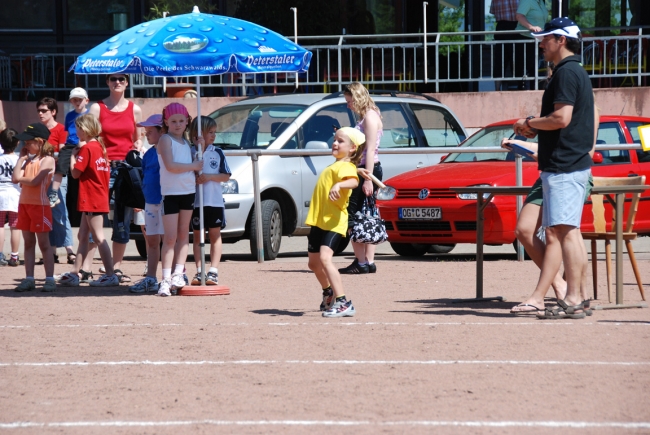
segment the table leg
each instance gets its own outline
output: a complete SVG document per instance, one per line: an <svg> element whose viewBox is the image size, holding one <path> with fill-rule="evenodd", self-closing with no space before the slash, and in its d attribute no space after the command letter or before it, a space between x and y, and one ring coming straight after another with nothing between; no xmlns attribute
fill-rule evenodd
<svg viewBox="0 0 650 435"><path fill-rule="evenodd" d="M616 237L616 255L615 253L616 269L615 275L616 283L616 303L612 305L598 306L594 309L601 309L640 308L644 308L648 307L647 303L624 304L623 275L623 255L622 250L624 245L623 242L623 215L625 200L625 193L616 193L615 209L616 221L615 227Z"/></svg>
<svg viewBox="0 0 650 435"><path fill-rule="evenodd" d="M476 298L466 299L458 299L452 300L452 303L489 301L494 300L502 301L504 300L501 296L486 298L483 297L483 262L484 216L483 212L485 207L494 195L490 195L487 199L483 199L483 194L477 192L477 241L476 272Z"/></svg>

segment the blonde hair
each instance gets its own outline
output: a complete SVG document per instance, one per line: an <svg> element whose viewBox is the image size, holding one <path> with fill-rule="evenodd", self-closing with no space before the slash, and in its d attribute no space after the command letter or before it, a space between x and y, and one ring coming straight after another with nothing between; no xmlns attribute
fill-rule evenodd
<svg viewBox="0 0 650 435"><path fill-rule="evenodd" d="M359 114L361 119L365 118L366 113L370 110L376 110L379 114L379 110L377 106L370 96L368 91L360 82L354 82L345 87L344 94L352 96L352 106L354 111Z"/></svg>
<svg viewBox="0 0 650 435"><path fill-rule="evenodd" d="M102 128L100 123L94 115L88 113L80 116L76 118L75 123L76 128L84 132L88 136L96 140L101 146L104 158L108 161L107 152L103 140L100 136L102 132Z"/></svg>
<svg viewBox="0 0 650 435"><path fill-rule="evenodd" d="M192 139L198 136L198 125L199 119L201 124L200 124L202 135L204 135L208 130L217 126L216 121L212 118L208 116L198 116L192 120L189 130L190 138ZM210 145L209 143L205 146Z"/></svg>
<svg viewBox="0 0 650 435"><path fill-rule="evenodd" d="M54 154L54 146L44 139L39 137L35 137L37 138L31 139L39 143L40 149L38 154L39 158L42 158L48 156L53 156Z"/></svg>

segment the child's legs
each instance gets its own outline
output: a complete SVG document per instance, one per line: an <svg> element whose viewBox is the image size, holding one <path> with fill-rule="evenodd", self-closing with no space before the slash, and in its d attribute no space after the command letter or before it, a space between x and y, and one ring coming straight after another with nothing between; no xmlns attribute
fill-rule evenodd
<svg viewBox="0 0 650 435"><path fill-rule="evenodd" d="M189 227L192 215L192 210L180 210L179 214L177 231L177 235L174 254L174 258L175 264L185 264L189 247Z"/></svg>
<svg viewBox="0 0 650 435"><path fill-rule="evenodd" d="M26 276L34 276L35 255L36 237L35 233L29 231L23 230L24 248L24 263L26 274ZM51 256L47 256L45 251L42 254L45 262L45 257L52 259Z"/></svg>
<svg viewBox="0 0 650 435"><path fill-rule="evenodd" d="M54 273L54 266L53 251L49 241L49 232L43 232L41 233L36 233L36 238L38 242L40 250L43 254L43 260L46 277L53 277ZM34 258L32 255L32 268L33 266Z"/></svg>
<svg viewBox="0 0 650 435"><path fill-rule="evenodd" d="M331 247L323 245L321 246L319 255L322 268L332 288L335 297L339 297L344 295L341 277L337 269L334 265L332 260L334 253Z"/></svg>
<svg viewBox="0 0 650 435"><path fill-rule="evenodd" d="M193 252L194 260L197 271L199 270L201 266L200 249L200 236L201 232L198 230L194 230L193 233Z"/></svg>
<svg viewBox="0 0 650 435"><path fill-rule="evenodd" d="M309 269L315 273L316 277L320 284L323 289L328 288L330 285L327 275L322 265L319 252L313 253L308 251L308 265Z"/></svg>
<svg viewBox="0 0 650 435"><path fill-rule="evenodd" d="M87 243L90 231L88 222L87 213L83 212L81 217L80 224L78 232L78 247L77 254L73 268L72 273L79 273L79 271L83 266L88 255L88 243Z"/></svg>
<svg viewBox="0 0 650 435"><path fill-rule="evenodd" d="M97 245L101 259L106 270L106 275L114 275L113 262L110 248L107 241L104 237L103 230L103 214L98 214L96 215L87 215L87 220L89 228L94 240Z"/></svg>
<svg viewBox="0 0 650 435"><path fill-rule="evenodd" d="M156 234L154 235L146 235L147 249L147 276L154 277L155 279L157 272L157 267L160 257L160 250L161 236Z"/></svg>
<svg viewBox="0 0 650 435"><path fill-rule="evenodd" d="M19 250L21 231L16 228L11 228L10 231L10 238L11 252L18 252Z"/></svg>
<svg viewBox="0 0 650 435"><path fill-rule="evenodd" d="M164 233L163 237L161 261L162 263L162 269L171 269L174 258L176 241L177 240L179 224L179 213L169 214L163 216L163 221Z"/></svg>
<svg viewBox="0 0 650 435"><path fill-rule="evenodd" d="M215 228L210 228L208 232L210 240L210 259L211 267L218 268L220 260L222 253L222 247L221 228L217 227Z"/></svg>

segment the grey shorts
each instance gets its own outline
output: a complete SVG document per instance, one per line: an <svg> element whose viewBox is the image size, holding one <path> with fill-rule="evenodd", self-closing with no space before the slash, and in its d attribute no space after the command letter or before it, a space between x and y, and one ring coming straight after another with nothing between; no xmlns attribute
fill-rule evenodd
<svg viewBox="0 0 650 435"><path fill-rule="evenodd" d="M580 224L586 191L588 184L589 177L591 173L590 169L568 173L556 173L542 172L541 177L543 189L542 227L551 227L557 225L567 225L579 228Z"/></svg>

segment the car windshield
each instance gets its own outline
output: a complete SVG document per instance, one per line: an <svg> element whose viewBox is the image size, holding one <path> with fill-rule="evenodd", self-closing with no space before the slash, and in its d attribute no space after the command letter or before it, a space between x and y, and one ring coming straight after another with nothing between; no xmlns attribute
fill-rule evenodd
<svg viewBox="0 0 650 435"><path fill-rule="evenodd" d="M501 126L487 127L480 130L466 140L459 146L466 147L500 147L502 138L511 138L536 143L538 139L527 139L521 136L515 136L511 125L503 125ZM515 153L511 152L479 153L452 153L445 159L443 163L460 162L492 161L515 161ZM524 157L523 161L535 161L530 157Z"/></svg>
<svg viewBox="0 0 650 435"><path fill-rule="evenodd" d="M224 149L265 149L287 128L292 121L304 111L307 106L297 105L257 104L250 105L225 107L211 114L217 124L217 132L214 144Z"/></svg>

